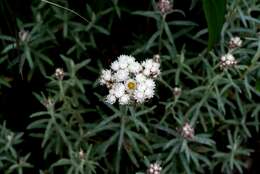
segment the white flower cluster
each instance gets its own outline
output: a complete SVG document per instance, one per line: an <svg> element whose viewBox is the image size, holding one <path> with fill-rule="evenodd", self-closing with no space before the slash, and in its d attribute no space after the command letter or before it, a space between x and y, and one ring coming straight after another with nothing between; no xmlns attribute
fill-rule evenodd
<svg viewBox="0 0 260 174"><path fill-rule="evenodd" d="M149 99L151 99L154 95L155 84L154 80L160 73L160 64L158 59L150 59L146 60L141 63L136 62L134 57L126 55L120 55L116 61L112 62L111 69L102 70L100 79L99 81L101 85L105 85L109 89L109 93L106 98L106 102L113 104L118 100L120 105L124 105L132 103L142 103Z"/></svg>
<svg viewBox="0 0 260 174"><path fill-rule="evenodd" d="M150 164L150 165L147 171L147 174L160 174L162 169L160 165L157 163L153 163L155 164Z"/></svg>
<svg viewBox="0 0 260 174"><path fill-rule="evenodd" d="M227 53L227 54L222 56L220 60L220 68L223 69L232 67L236 65L237 63L236 59L235 58L231 53Z"/></svg>
<svg viewBox="0 0 260 174"><path fill-rule="evenodd" d="M220 68L221 70L230 68L234 67L238 63L236 59L235 58L232 53L233 53L237 50L235 49L242 46L242 41L239 36L238 38L237 36L235 37L230 38L228 45L228 53L224 54L226 55L221 56L220 61Z"/></svg>
<svg viewBox="0 0 260 174"><path fill-rule="evenodd" d="M239 47L243 46L242 45L242 39L241 41L240 37L235 36L237 37L232 37L230 40L228 45L229 49L233 49Z"/></svg>

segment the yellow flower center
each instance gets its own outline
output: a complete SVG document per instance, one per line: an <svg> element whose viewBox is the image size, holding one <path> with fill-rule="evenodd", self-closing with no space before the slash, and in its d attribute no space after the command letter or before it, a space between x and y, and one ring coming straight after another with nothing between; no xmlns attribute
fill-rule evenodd
<svg viewBox="0 0 260 174"><path fill-rule="evenodd" d="M130 83L129 81L127 85L128 89L132 90L136 89L136 83L132 81L130 81Z"/></svg>

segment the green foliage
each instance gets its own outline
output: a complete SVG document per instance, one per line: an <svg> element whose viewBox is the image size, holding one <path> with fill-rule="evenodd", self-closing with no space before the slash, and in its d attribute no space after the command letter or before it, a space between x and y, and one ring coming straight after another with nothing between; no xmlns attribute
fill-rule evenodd
<svg viewBox="0 0 260 174"><path fill-rule="evenodd" d="M208 26L208 33L209 37L208 42L208 49L210 50L212 49L214 44L218 41L225 18L226 6L226 0L203 0L203 8L207 22Z"/></svg>
<svg viewBox="0 0 260 174"><path fill-rule="evenodd" d="M0 127L0 155L1 153L0 162L0 170L1 174L3 172L7 174L14 173L22 174L24 173L24 169L33 167L28 161L30 154L28 154L24 156L20 154L19 155L19 151L17 151L17 146L23 141L22 138L23 134L21 133L15 133L7 129L5 123L3 123Z"/></svg>
<svg viewBox="0 0 260 174"><path fill-rule="evenodd" d="M259 15L260 5L254 0L247 1L231 0L207 0L199 1L193 0L183 6L175 1L173 9L166 13L162 13L157 9L156 1L152 0L147 4L132 4L131 2L114 0L108 1L70 2L58 0L48 1L44 0L30 3L30 18L25 20L18 16L16 23L18 30L16 34L5 32L0 28L1 51L0 58L0 102L4 103L10 89L16 89L15 85L22 79L30 84L34 100L28 101L30 97L24 99L30 109L23 119L27 121L25 128L16 133L16 127L9 126L10 119L4 110L0 109L0 120L4 122L0 126L0 173L35 173L48 174L61 173L67 174L122 173L145 173L150 164L157 162L162 166L162 174L174 173L178 174L209 173L243 173L248 170L247 160L251 160L255 149L249 142L257 142L259 133L260 59ZM103 102L107 91L98 85L100 70L109 68L111 62L121 54L130 54L139 57L151 57L160 53L161 73L157 83L156 95L153 99L141 105L137 104L122 106L117 104L111 105ZM233 67L220 69L220 57L228 53L233 54L238 63ZM29 137L26 141L39 142L42 153L30 152L22 148L27 142L22 138L24 134ZM241 47L229 48L229 38L239 36L243 42ZM199 19L207 19L208 28L204 28L202 22L192 15L204 10ZM185 135L183 127L188 124L194 131L190 136ZM178 95L175 91L176 87L181 89ZM22 113L16 113L17 117L22 117ZM42 104L38 107L33 104ZM203 37L208 33L209 37ZM57 74L57 68L61 74Z"/></svg>

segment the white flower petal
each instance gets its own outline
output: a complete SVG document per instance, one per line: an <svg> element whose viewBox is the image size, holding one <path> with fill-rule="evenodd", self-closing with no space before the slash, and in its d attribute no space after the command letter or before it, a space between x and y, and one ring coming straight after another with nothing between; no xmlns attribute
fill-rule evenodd
<svg viewBox="0 0 260 174"><path fill-rule="evenodd" d="M111 65L111 69L115 71L119 70L120 66L119 67L119 62L118 61L114 61Z"/></svg>
<svg viewBox="0 0 260 174"><path fill-rule="evenodd" d="M125 94L121 96L119 100L119 104L124 105L129 104L130 99L129 95Z"/></svg>
<svg viewBox="0 0 260 174"><path fill-rule="evenodd" d="M106 102L110 104L114 104L116 101L116 97L113 95L109 94L108 96L107 94L106 101Z"/></svg>
<svg viewBox="0 0 260 174"><path fill-rule="evenodd" d="M115 80L118 82L124 81L128 79L129 77L129 72L126 70L118 70L114 75Z"/></svg>

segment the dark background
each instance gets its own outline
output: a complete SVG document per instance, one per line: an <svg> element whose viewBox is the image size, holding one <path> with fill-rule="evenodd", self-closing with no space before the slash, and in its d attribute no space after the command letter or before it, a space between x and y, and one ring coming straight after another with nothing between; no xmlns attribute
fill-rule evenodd
<svg viewBox="0 0 260 174"><path fill-rule="evenodd" d="M39 74L34 75L32 79L28 81L22 77L17 68L17 71L12 71L0 66L0 75L10 78L11 88L5 88L4 86L0 95L0 121L2 122L6 120L8 128L16 132L24 132L24 142L20 146L20 153L31 152L30 163L34 164L34 169L27 170L30 173L38 173L38 169L43 169L56 160L54 156L49 162L43 160L40 146L41 142L38 140L29 136L29 132L26 128L30 121L28 117L30 114L43 109L43 107L36 98L32 95L32 91L39 92L44 89L45 79ZM97 43L100 50L89 50L87 54L91 57L104 57L108 58L101 61L108 64L110 60L108 59L119 55L124 50L125 45L130 45L134 38L133 34L141 36L144 33L152 33L155 29L155 24L153 20L148 20L143 17L131 15L127 12L123 12L120 20L116 15L111 28L111 35L107 36L97 37ZM0 0L0 34L15 36L17 37L19 30L16 23L17 18L25 22L29 22L33 20L31 9L31 5L38 2L27 0ZM174 8L180 9L184 11L186 15L186 18L179 14L169 16L170 19L178 19L189 20L199 24L199 28L206 28L206 23L200 2L190 11L190 1L178 1L175 1ZM255 150L250 159L247 159L245 162L250 164L247 173L250 174L256 174L260 173L257 166L258 162L260 159L260 142L258 134L255 133L249 142L249 147ZM80 14L84 14L86 1L94 9L102 8L102 6L112 5L102 0L88 0L90 1L81 0L71 1L68 1L69 7ZM151 9L150 0L119 0L119 6L130 11L144 10ZM180 50L184 43L190 43L185 47L194 51L200 52L205 46L197 43L188 38L182 37L182 40L176 40L176 44ZM62 52L67 46L59 31L56 35L58 42L58 52ZM19 51L11 53L10 57L19 55ZM4 42L0 42L0 49L5 44ZM51 68L49 72L54 71Z"/></svg>

